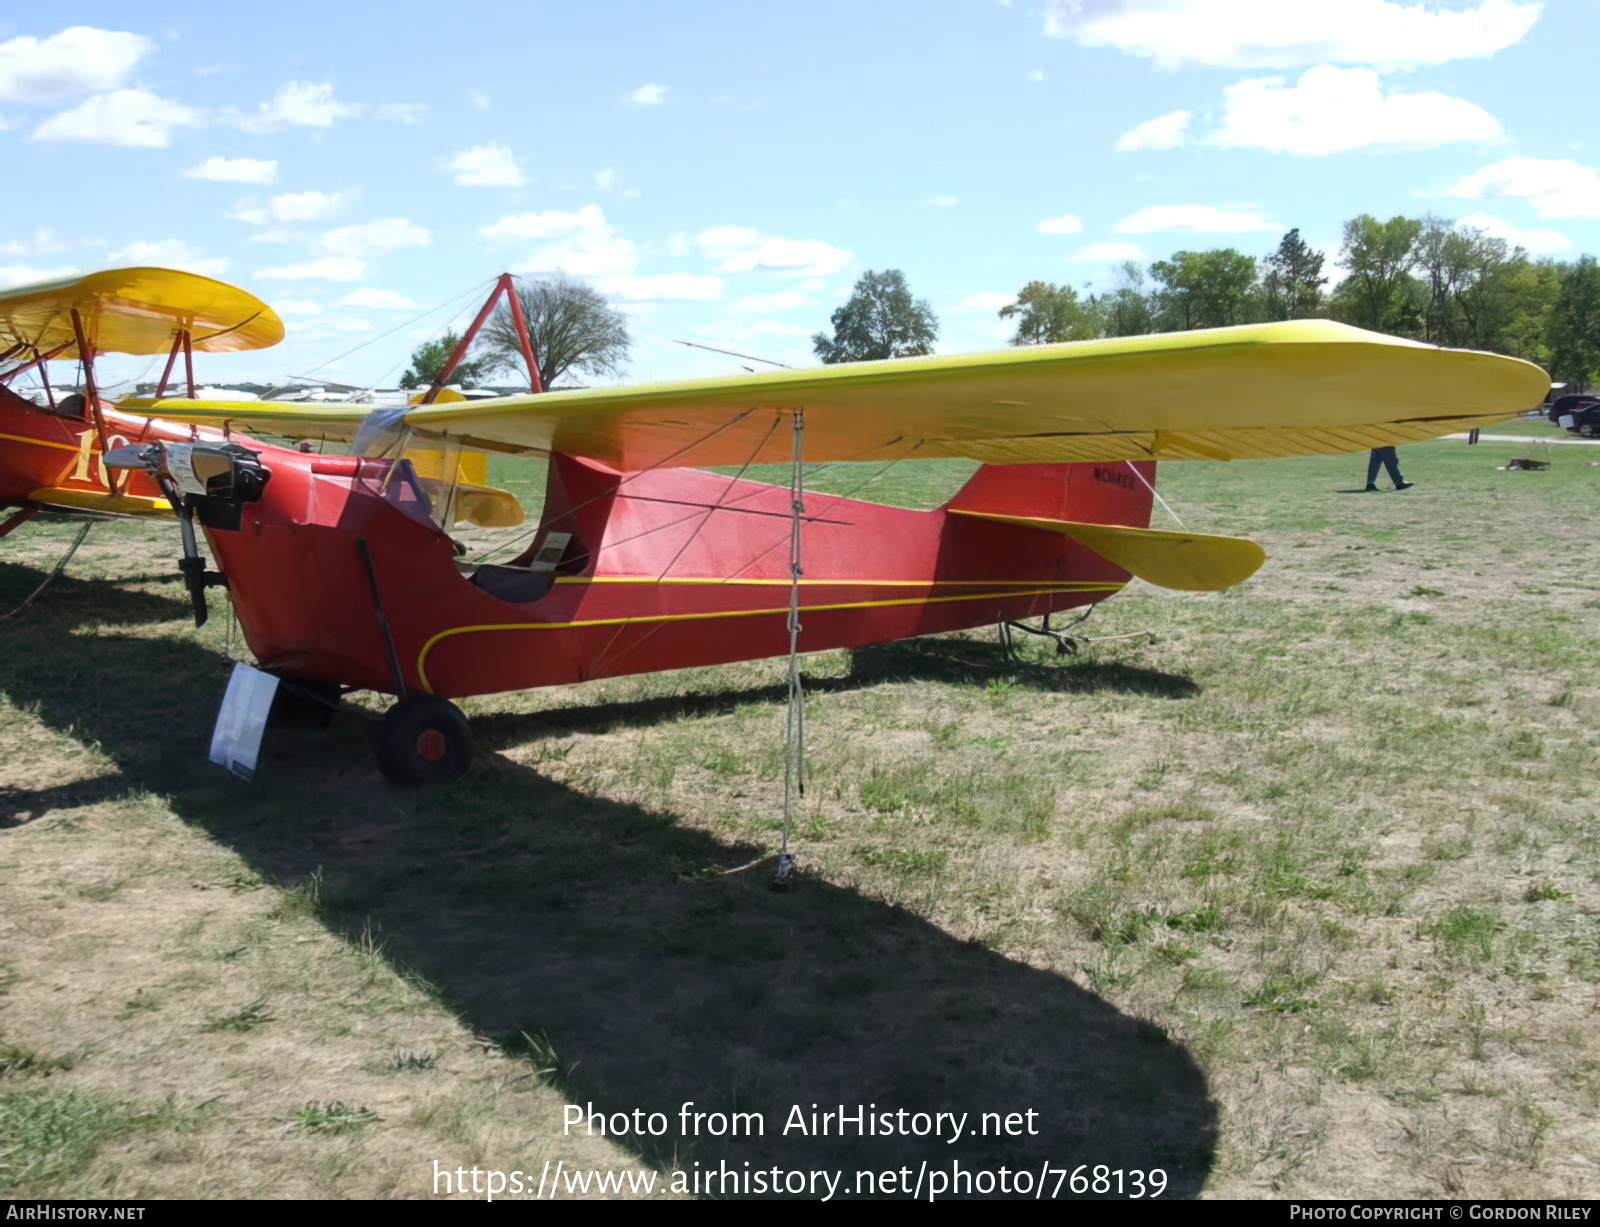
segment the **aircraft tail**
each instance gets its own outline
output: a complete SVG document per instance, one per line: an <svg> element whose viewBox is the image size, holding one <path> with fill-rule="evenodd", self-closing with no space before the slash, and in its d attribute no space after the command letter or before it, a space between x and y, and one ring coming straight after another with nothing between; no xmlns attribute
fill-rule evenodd
<svg viewBox="0 0 1600 1227"><path fill-rule="evenodd" d="M1267 558L1256 543L1237 538L1149 529L1155 466L1153 462L982 466L945 507L947 513L1059 534L1078 542L1133 575L1159 587L1188 591L1222 591L1251 577Z"/></svg>
<svg viewBox="0 0 1600 1227"><path fill-rule="evenodd" d="M1144 528L1150 524L1156 463L1117 461L1093 463L995 465L982 465L946 505L946 510L1047 520L1116 525Z"/></svg>

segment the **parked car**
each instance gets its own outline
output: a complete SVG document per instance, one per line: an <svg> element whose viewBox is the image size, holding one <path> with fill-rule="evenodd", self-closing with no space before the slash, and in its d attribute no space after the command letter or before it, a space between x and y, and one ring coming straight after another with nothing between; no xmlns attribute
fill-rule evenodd
<svg viewBox="0 0 1600 1227"><path fill-rule="evenodd" d="M1600 437L1600 395L1588 394L1567 394L1556 399L1549 405L1548 416L1552 423L1583 437Z"/></svg>

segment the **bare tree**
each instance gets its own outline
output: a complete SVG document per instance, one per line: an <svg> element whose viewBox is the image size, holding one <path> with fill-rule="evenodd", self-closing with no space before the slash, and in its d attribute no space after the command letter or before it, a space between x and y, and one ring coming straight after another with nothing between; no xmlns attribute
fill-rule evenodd
<svg viewBox="0 0 1600 1227"><path fill-rule="evenodd" d="M625 365L631 344L625 314L611 307L603 295L584 282L560 274L546 279L518 279L516 290L536 353L542 385L548 390L569 370L596 376L619 374ZM526 365L509 303L503 300L481 333L479 353L498 370L524 370Z"/></svg>

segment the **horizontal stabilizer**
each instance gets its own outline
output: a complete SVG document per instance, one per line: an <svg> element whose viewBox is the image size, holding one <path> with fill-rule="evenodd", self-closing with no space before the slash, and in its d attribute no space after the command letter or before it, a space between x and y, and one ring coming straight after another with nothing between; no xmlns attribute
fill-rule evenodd
<svg viewBox="0 0 1600 1227"><path fill-rule="evenodd" d="M1120 526L1045 519L952 509L949 513L1059 533L1077 541L1138 578L1158 587L1187 591L1222 591L1251 577L1268 558L1263 548L1250 540L1221 536L1170 532Z"/></svg>
<svg viewBox="0 0 1600 1227"><path fill-rule="evenodd" d="M457 488L455 518L457 522L465 521L484 528L516 527L524 522L525 516L518 500L509 492L499 488L463 485Z"/></svg>
<svg viewBox="0 0 1600 1227"><path fill-rule="evenodd" d="M101 491L55 487L36 489L28 496L31 501L56 509L91 512L114 516L163 517L172 515L172 507L165 498L130 495L113 495Z"/></svg>

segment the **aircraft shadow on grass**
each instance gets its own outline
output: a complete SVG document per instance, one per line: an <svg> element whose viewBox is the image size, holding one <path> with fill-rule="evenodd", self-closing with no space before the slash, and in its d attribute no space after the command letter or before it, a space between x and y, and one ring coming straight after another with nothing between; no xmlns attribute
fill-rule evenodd
<svg viewBox="0 0 1600 1227"><path fill-rule="evenodd" d="M569 1101L607 1112L663 1112L672 1124L667 1137L619 1141L651 1162L736 1168L918 1170L921 1164L1035 1171L1087 1163L1167 1172L1167 1198L1197 1195L1213 1162L1217 1113L1203 1074L1181 1045L1060 976L956 939L907 910L810 876L786 896L765 890L767 868L720 875L759 853L676 825L670 815L570 789L491 752L458 784L426 792L379 784L362 721L340 720L326 733L269 732L258 783L247 786L206 762L209 731L229 662L191 638L119 635L109 628L182 618L184 602L63 578L41 607L0 626L0 689L54 728L99 745L119 769L103 781L0 794L0 812L19 822L46 809L147 791L168 798L176 814L281 882L302 881L320 869L331 930L382 933L390 959L431 979L465 1024L486 1037L546 1036L560 1059L558 1085ZM792 1105L969 1113L1037 1111L1036 1136L927 1139L783 1135ZM762 1113L763 1137L680 1136L679 1106L692 1101L695 1111ZM0 604L35 585L39 572L0 566Z"/></svg>
<svg viewBox="0 0 1600 1227"><path fill-rule="evenodd" d="M811 695L844 693L890 682L927 681L983 686L999 678L1022 688L1069 695L1111 692L1170 698L1197 697L1203 689L1189 678L1125 663L1074 659L1056 666L1009 660L1000 644L950 637L905 641L848 651L850 671L842 676L805 677L804 688ZM473 728L480 747L499 750L531 739L574 732L597 733L628 727L645 727L683 718L727 714L740 704L782 702L788 693L786 683L553 708L527 713L495 713L473 717Z"/></svg>

